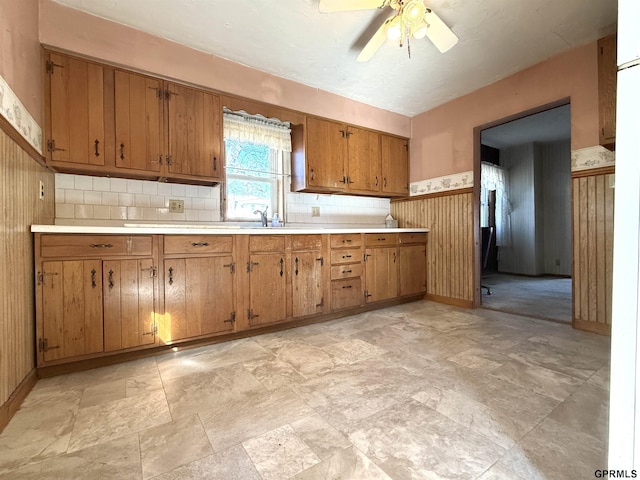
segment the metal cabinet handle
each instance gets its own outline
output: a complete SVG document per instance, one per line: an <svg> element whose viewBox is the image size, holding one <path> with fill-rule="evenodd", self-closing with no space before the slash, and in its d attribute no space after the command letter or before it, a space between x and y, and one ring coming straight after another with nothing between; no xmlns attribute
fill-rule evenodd
<svg viewBox="0 0 640 480"><path fill-rule="evenodd" d="M96 280L96 271L97 270L93 269L91 271L91 284L92 288L96 288L97 285Z"/></svg>
<svg viewBox="0 0 640 480"><path fill-rule="evenodd" d="M343 255L342 258L344 259L348 258L352 258L352 255Z"/></svg>
<svg viewBox="0 0 640 480"><path fill-rule="evenodd" d="M283 274L283 268L284 262L283 258L281 258L279 264L280 262L280 270L279 274L282 278Z"/></svg>
<svg viewBox="0 0 640 480"><path fill-rule="evenodd" d="M213 159L213 170L216 171L217 171L217 157L214 156Z"/></svg>
<svg viewBox="0 0 640 480"><path fill-rule="evenodd" d="M194 247L209 246L209 243L207 242L193 242L190 244Z"/></svg>
<svg viewBox="0 0 640 480"><path fill-rule="evenodd" d="M109 289L112 289L114 287L113 274L114 273L113 270L109 270L108 275L108 285Z"/></svg>
<svg viewBox="0 0 640 480"><path fill-rule="evenodd" d="M107 243L102 243L98 244L90 244L90 247L93 248L112 248L113 246L113 244Z"/></svg>
<svg viewBox="0 0 640 480"><path fill-rule="evenodd" d="M346 239L342 240L342 243L350 243L353 241L350 239Z"/></svg>
<svg viewBox="0 0 640 480"><path fill-rule="evenodd" d="M350 269L348 270L343 270L342 273L344 274L348 273L352 273L352 270Z"/></svg>
<svg viewBox="0 0 640 480"><path fill-rule="evenodd" d="M124 143L121 143L120 146L120 157L123 161L125 157L124 150L125 147Z"/></svg>
<svg viewBox="0 0 640 480"><path fill-rule="evenodd" d="M352 285L348 285L346 286L342 286L342 289L350 289L354 287Z"/></svg>
<svg viewBox="0 0 640 480"><path fill-rule="evenodd" d="M386 189L387 185L387 180L385 176L383 179L383 187L385 187Z"/></svg>
<svg viewBox="0 0 640 480"><path fill-rule="evenodd" d="M378 176L375 176L375 186L377 187L379 183L379 181Z"/></svg>
<svg viewBox="0 0 640 480"><path fill-rule="evenodd" d="M320 264L321 268L324 264L324 258L322 257L318 258L315 260L320 262Z"/></svg>
<svg viewBox="0 0 640 480"><path fill-rule="evenodd" d="M171 286L174 282L173 275L174 270L171 266L168 270L169 276L169 280L168 282Z"/></svg>
<svg viewBox="0 0 640 480"><path fill-rule="evenodd" d="M344 176L341 178L343 179L338 182L341 183L346 184L347 182L347 178L348 177Z"/></svg>
<svg viewBox="0 0 640 480"><path fill-rule="evenodd" d="M396 254L394 251L393 256L393 262L396 263Z"/></svg>
<svg viewBox="0 0 640 480"><path fill-rule="evenodd" d="M95 147L95 153L94 153L96 157L98 157L100 156L99 149L99 143L100 143L98 139L96 139L94 143Z"/></svg>
<svg viewBox="0 0 640 480"><path fill-rule="evenodd" d="M377 241L386 241L386 238L382 237L381 238L377 238Z"/></svg>
<svg viewBox="0 0 640 480"><path fill-rule="evenodd" d="M299 261L297 257L295 259L295 275L298 275L299 269L298 270ZM282 273L281 274L282 276Z"/></svg>
<svg viewBox="0 0 640 480"><path fill-rule="evenodd" d="M310 171L310 178L311 180L315 180L315 171L316 170L312 169Z"/></svg>

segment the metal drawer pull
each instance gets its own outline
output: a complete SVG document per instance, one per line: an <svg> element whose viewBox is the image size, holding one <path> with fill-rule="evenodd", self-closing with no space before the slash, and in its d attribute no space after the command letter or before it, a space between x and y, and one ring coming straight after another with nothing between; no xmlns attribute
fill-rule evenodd
<svg viewBox="0 0 640 480"><path fill-rule="evenodd" d="M341 243L350 243L353 241L350 239L346 239L341 241L343 242Z"/></svg>
<svg viewBox="0 0 640 480"><path fill-rule="evenodd" d="M96 139L94 143L95 145L95 153L94 153L96 157L99 157L100 153L99 152L99 143L100 143L98 139Z"/></svg>
<svg viewBox="0 0 640 480"><path fill-rule="evenodd" d="M193 242L190 244L194 247L207 246L209 246L209 243L207 242Z"/></svg>
<svg viewBox="0 0 640 480"><path fill-rule="evenodd" d="M113 246L113 244L107 243L102 243L98 244L90 244L90 247L93 248L112 248Z"/></svg>
<svg viewBox="0 0 640 480"><path fill-rule="evenodd" d="M343 270L343 273L346 273L344 274L348 273L352 273L352 270Z"/></svg>
<svg viewBox="0 0 640 480"><path fill-rule="evenodd" d="M386 241L386 238L382 237L383 238L377 238L377 241Z"/></svg>
<svg viewBox="0 0 640 480"><path fill-rule="evenodd" d="M346 286L342 286L343 289L350 289L354 287L352 285L348 285Z"/></svg>
<svg viewBox="0 0 640 480"><path fill-rule="evenodd" d="M297 257L295 259L295 275L298 275L299 271L299 261Z"/></svg>
<svg viewBox="0 0 640 480"><path fill-rule="evenodd" d="M343 255L342 257L343 259L348 258L352 258L352 255Z"/></svg>
<svg viewBox="0 0 640 480"><path fill-rule="evenodd" d="M281 258L279 262L280 264L280 270L279 274L282 278L283 274L283 270L284 260Z"/></svg>

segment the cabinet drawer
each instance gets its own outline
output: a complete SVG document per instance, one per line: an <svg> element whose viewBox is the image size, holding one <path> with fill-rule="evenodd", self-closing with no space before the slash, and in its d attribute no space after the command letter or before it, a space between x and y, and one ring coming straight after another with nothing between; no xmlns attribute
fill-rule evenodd
<svg viewBox="0 0 640 480"><path fill-rule="evenodd" d="M365 246L384 245L393 245L398 243L398 233L381 233L377 234L365 234Z"/></svg>
<svg viewBox="0 0 640 480"><path fill-rule="evenodd" d="M210 253L232 253L233 240L231 236L203 235L164 235L164 254L187 254Z"/></svg>
<svg viewBox="0 0 640 480"><path fill-rule="evenodd" d="M420 243L427 243L427 233L415 232L411 232L407 233L399 233L399 244Z"/></svg>
<svg viewBox="0 0 640 480"><path fill-rule="evenodd" d="M331 310L337 310L345 308L358 306L363 303L363 295L361 278L356 278L331 281Z"/></svg>
<svg viewBox="0 0 640 480"><path fill-rule="evenodd" d="M249 248L250 252L281 252L285 251L285 246L286 240L285 235L257 235L253 236L250 236L249 243Z"/></svg>
<svg viewBox="0 0 640 480"><path fill-rule="evenodd" d="M152 255L152 236L104 235L59 234L41 235L41 257L98 257L122 255L147 256Z"/></svg>
<svg viewBox="0 0 640 480"><path fill-rule="evenodd" d="M356 264L344 265L336 265L331 267L331 280L334 280L344 278L349 278L358 277L362 276L363 268L361 262Z"/></svg>
<svg viewBox="0 0 640 480"><path fill-rule="evenodd" d="M349 249L331 250L331 264L336 265L348 263L361 262L363 259L362 254L362 250L359 248L355 249Z"/></svg>
<svg viewBox="0 0 640 480"><path fill-rule="evenodd" d="M358 247L362 245L362 234L331 234L330 237L330 244L331 248L352 247Z"/></svg>
<svg viewBox="0 0 640 480"><path fill-rule="evenodd" d="M320 250L322 247L322 239L321 235L292 235L291 240L292 250Z"/></svg>

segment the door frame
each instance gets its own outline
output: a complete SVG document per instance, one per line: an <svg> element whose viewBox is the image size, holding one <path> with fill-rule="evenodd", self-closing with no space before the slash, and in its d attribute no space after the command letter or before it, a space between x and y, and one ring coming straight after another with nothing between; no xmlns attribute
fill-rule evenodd
<svg viewBox="0 0 640 480"><path fill-rule="evenodd" d="M473 304L473 308L477 308L482 305L481 296L481 283L482 267L480 213L481 173L481 132L486 129L500 125L552 109L558 107L571 104L570 97L565 97L555 101L523 111L474 127L473 132L473 238L474 242L473 257L473 289L474 293ZM573 298L574 280L572 274L572 312L573 310ZM573 228L573 208L571 214L571 224ZM572 252L574 239L572 235Z"/></svg>

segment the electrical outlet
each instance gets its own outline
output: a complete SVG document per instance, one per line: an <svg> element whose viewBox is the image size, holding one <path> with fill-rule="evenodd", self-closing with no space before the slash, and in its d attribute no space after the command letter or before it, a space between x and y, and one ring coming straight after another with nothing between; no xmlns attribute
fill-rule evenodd
<svg viewBox="0 0 640 480"><path fill-rule="evenodd" d="M555 266L560 266L560 261L561 260L557 259L555 261Z"/></svg>
<svg viewBox="0 0 640 480"><path fill-rule="evenodd" d="M311 216L314 217L320 217L320 207L318 206L312 206L311 209Z"/></svg>
<svg viewBox="0 0 640 480"><path fill-rule="evenodd" d="M172 213L184 213L184 200L180 200L170 199L169 202L169 211Z"/></svg>
<svg viewBox="0 0 640 480"><path fill-rule="evenodd" d="M44 200L45 196L45 192L44 185L43 181L39 181L39 200Z"/></svg>

